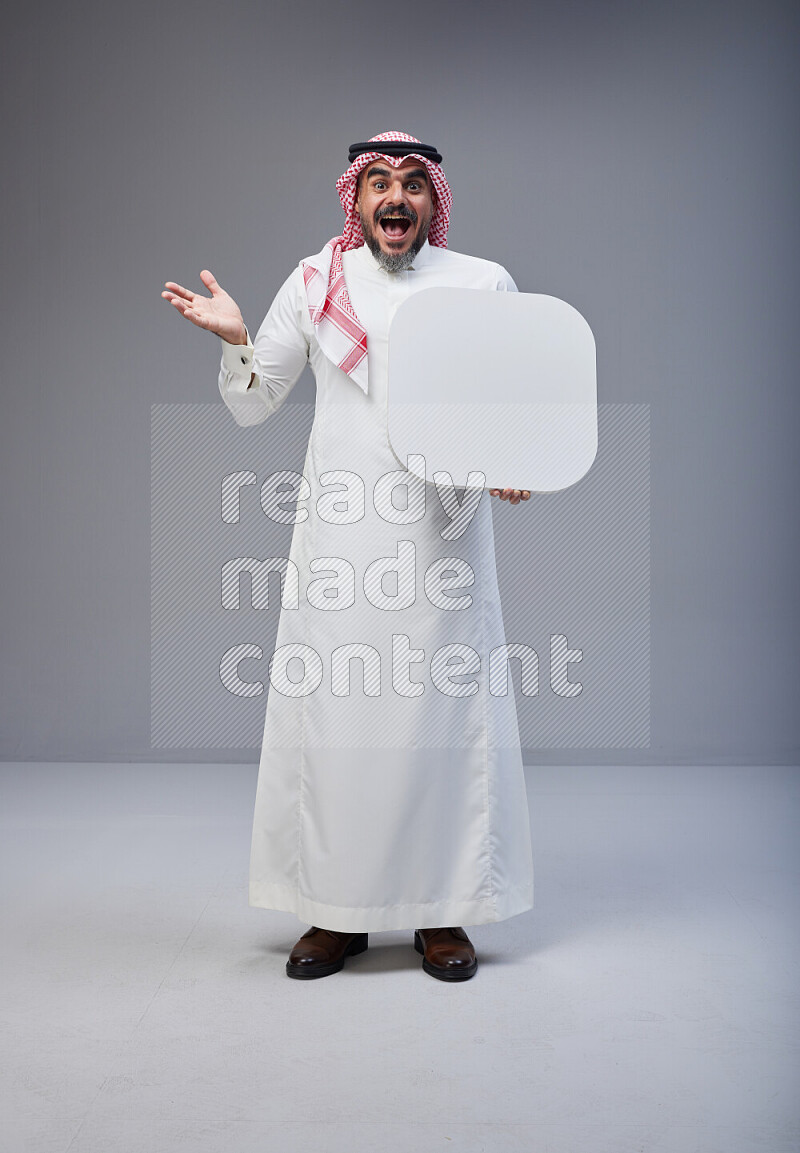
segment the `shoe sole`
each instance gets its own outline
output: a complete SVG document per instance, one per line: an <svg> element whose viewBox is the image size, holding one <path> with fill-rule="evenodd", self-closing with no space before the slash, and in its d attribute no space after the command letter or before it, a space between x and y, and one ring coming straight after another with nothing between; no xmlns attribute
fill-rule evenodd
<svg viewBox="0 0 800 1153"><path fill-rule="evenodd" d="M314 979L323 977L339 971L343 968L346 957L358 955L368 949L368 934L358 934L345 949L342 955L338 960L324 964L312 966L294 963L287 961L286 966L287 975L295 979Z"/></svg>
<svg viewBox="0 0 800 1153"><path fill-rule="evenodd" d="M467 966L452 970L442 967L435 966L425 958L423 944L416 929L414 935L414 946L417 952L423 955L422 967L425 972L439 980L450 981L460 981L469 979L474 975L478 968L477 958Z"/></svg>

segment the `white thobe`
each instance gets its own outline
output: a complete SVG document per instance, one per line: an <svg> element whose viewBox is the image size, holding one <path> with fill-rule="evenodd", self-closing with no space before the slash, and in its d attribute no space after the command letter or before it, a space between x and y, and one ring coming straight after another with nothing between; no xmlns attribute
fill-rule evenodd
<svg viewBox="0 0 800 1153"><path fill-rule="evenodd" d="M249 904L296 913L303 921L345 933L495 922L525 911L533 905L533 872L528 811L511 675L504 695L489 690L489 653L505 642L495 564L490 495L484 491L467 530L455 540L441 536L452 519L430 478L386 498L391 473L407 474L390 447L387 431L388 339L390 322L399 305L413 293L432 286L517 291L502 266L425 244L407 272L386 273L365 246L342 254L351 302L368 337L368 389L366 393L321 352L308 311L300 265L287 277L252 343L235 347L223 341L219 385L222 398L239 426L255 425L277 411L309 361L316 379L316 409L303 470L308 489L296 488L285 508L298 509L289 558L300 580L297 606L282 606L270 679L255 803L250 863ZM393 557L398 576L381 575L380 559ZM270 462L270 473L287 464Z"/></svg>

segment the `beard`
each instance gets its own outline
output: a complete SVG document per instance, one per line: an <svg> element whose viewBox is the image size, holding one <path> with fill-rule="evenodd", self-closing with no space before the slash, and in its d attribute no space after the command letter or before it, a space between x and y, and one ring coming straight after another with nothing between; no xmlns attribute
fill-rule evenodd
<svg viewBox="0 0 800 1153"><path fill-rule="evenodd" d="M409 249L401 253L387 253L382 249L377 231L381 217L385 215L400 215L409 220L412 228L418 224L418 215L413 209L407 208L392 209L388 208L379 211L374 222L368 220L363 213L359 213L365 241L375 259L384 270L391 273L406 271L412 264L428 236L432 215L420 226L416 237Z"/></svg>

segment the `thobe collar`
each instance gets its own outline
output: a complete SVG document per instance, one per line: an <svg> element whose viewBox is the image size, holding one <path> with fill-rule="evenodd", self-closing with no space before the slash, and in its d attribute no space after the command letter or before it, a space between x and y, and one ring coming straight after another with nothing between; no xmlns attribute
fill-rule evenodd
<svg viewBox="0 0 800 1153"><path fill-rule="evenodd" d="M337 345L334 351L320 340L320 345L332 361L347 372L351 379L366 395L369 391L368 384L368 365L369 351L354 367L347 369L337 358L342 350ZM387 272L375 258L365 242L358 248L349 250L357 261L361 262L363 267L385 278L397 277L401 274ZM427 239L415 257L412 267L405 271L414 272L421 270L431 260L431 249ZM318 340L322 325L318 330ZM323 250L323 256L327 250ZM336 326L336 332L340 327Z"/></svg>
<svg viewBox="0 0 800 1153"><path fill-rule="evenodd" d="M368 245L365 242L358 250L362 260L371 268L388 277L396 276L398 273L391 273L384 269L373 255ZM412 266L406 271L418 271L424 267L430 260L431 256L431 248L427 238L415 257Z"/></svg>

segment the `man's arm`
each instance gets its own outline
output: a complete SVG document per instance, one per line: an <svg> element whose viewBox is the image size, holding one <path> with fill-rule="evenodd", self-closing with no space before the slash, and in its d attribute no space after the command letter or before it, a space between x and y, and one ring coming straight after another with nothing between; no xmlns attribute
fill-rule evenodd
<svg viewBox="0 0 800 1153"><path fill-rule="evenodd" d="M248 389L259 381L253 368L254 360L254 349L249 332L245 324L244 329L244 341L232 343L221 337L222 351L222 365L232 378L246 377L249 371Z"/></svg>
<svg viewBox="0 0 800 1153"><path fill-rule="evenodd" d="M281 406L308 362L309 344L302 321L305 300L302 285L302 271L298 268L287 278L275 298L253 342L246 327L242 324L244 339L242 343L232 343L221 337L222 353L218 381L221 397L239 426L248 426L263 421Z"/></svg>
<svg viewBox="0 0 800 1153"><path fill-rule="evenodd" d="M302 273L298 267L287 279L277 295L258 333L254 347L238 305L218 283L209 270L203 270L199 276L211 295L205 296L174 282L167 282L161 296L196 326L219 336L222 344L222 357L218 379L220 395L239 425L246 426L262 421L279 407L298 378L308 360L309 342L303 330L303 310Z"/></svg>

